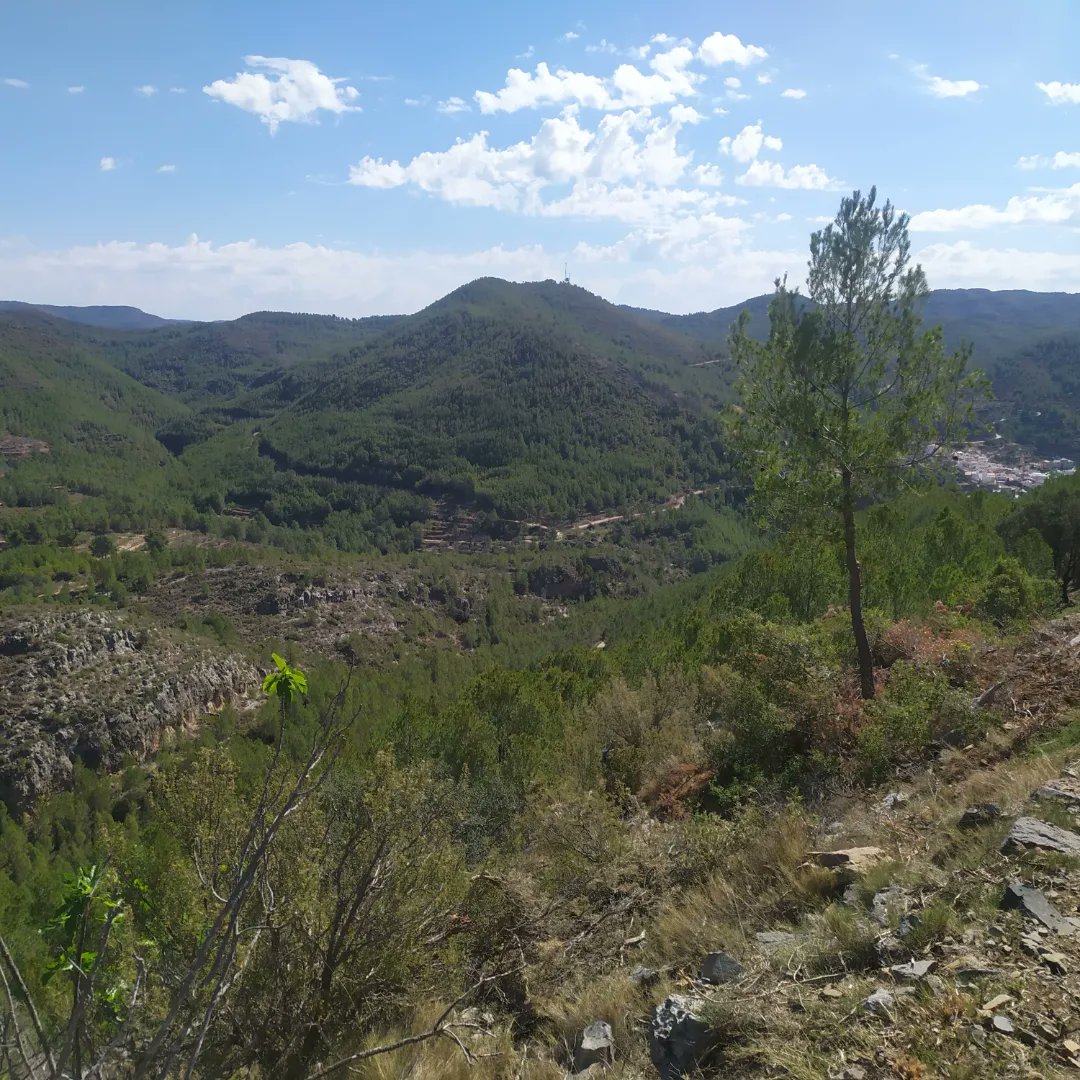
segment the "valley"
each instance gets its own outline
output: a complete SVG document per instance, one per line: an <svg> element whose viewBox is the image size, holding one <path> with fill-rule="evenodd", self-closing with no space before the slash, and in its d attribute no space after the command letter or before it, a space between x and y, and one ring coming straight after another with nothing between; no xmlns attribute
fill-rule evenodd
<svg viewBox="0 0 1080 1080"><path fill-rule="evenodd" d="M501 1077L496 1060L541 1080L572 1067L589 1024L607 1024L629 1079L673 1052L664 1017L681 1001L725 1037L709 1050L763 1078L782 1075L786 1038L817 1061L879 1061L867 1054L874 967L912 959L877 896L888 887L912 910L931 911L964 874L951 851L916 858L899 830L954 814L934 801L938 774L1017 802L995 760L1029 766L990 676L1007 647L1028 684L1018 710L1043 708L1033 671L1066 646L1073 623L1052 623L1053 651L1036 628L1080 582L1079 535L1061 528L1080 492L1062 455L1080 453L1069 372L1080 327L1076 297L953 292L929 296L949 342L973 341L994 386L997 439L967 441L933 474L857 507L862 583L878 699L861 701L853 669L842 535L824 519L762 529L732 425L742 406L727 331L738 309L684 317L619 308L572 285L479 279L414 315L354 320L264 312L226 323L167 322L134 310L0 306L0 912L23 965L46 971L52 940L33 920L92 856L110 858L101 887L176 964L191 944L168 944L176 926L199 926L243 851L241 829L267 778L305 792L264 881L291 921L247 898L244 917L276 926L272 951L253 941L238 1003L249 1036L219 1036L211 1078L243 1065L273 1077L278 1055L306 1053L278 1029L281 993L324 1018L326 1046L352 1047L417 1029L443 986L481 987L459 1017L477 1059L423 1040L404 1056L417 1076ZM746 1019L743 974L734 991L698 971L705 952L807 1008L817 1027L797 1030L774 1008ZM332 971L325 1002L310 975L329 955L296 929L307 918L324 927L353 902L354 965ZM865 884L804 861L845 844L889 850ZM1065 701L1030 726L1031 739L1063 739L1056 768L1080 745ZM900 995L889 1029L935 1060L917 1034L921 1004ZM950 1042L974 1068L1012 1068L1014 1051ZM953 925L926 934L922 952L943 966L954 950ZM275 698L275 673L305 672L307 692ZM912 805L898 817L862 811L900 790ZM1030 1052L1042 1064L1063 1061L1057 1028ZM767 326L764 297L742 304L758 337ZM327 754L326 778L305 789L309 754ZM840 1039L833 1000L859 1018ZM366 890L363 866L376 866L387 891ZM980 920L978 957L999 956ZM1048 888L1055 871L1038 863L1030 872ZM813 998L820 979L840 997Z"/></svg>

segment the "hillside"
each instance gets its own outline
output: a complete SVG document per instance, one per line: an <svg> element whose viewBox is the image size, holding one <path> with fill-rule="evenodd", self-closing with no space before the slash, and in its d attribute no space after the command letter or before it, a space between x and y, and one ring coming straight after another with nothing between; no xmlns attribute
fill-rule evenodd
<svg viewBox="0 0 1080 1080"><path fill-rule="evenodd" d="M95 328L118 330L149 330L181 322L160 317L129 306L61 306L42 304L33 304L17 301L0 301L0 311L23 312L36 312Z"/></svg>
<svg viewBox="0 0 1080 1080"><path fill-rule="evenodd" d="M701 353L692 342L623 312L580 289L548 283L521 287L488 279L466 286L350 353L350 362L311 389L262 428L264 451L296 471L474 501L504 517L555 515L619 506L641 499L662 499L678 490L717 482L722 472L717 428L711 418L700 414L697 396L688 394Z"/></svg>

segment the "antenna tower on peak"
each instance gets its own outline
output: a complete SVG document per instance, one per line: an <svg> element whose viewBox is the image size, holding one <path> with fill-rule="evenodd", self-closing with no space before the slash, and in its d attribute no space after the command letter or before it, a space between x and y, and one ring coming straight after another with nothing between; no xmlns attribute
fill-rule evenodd
<svg viewBox="0 0 1080 1080"><path fill-rule="evenodd" d="M568 271L568 263L564 263L564 276L562 284L567 285L571 284L570 277Z"/></svg>

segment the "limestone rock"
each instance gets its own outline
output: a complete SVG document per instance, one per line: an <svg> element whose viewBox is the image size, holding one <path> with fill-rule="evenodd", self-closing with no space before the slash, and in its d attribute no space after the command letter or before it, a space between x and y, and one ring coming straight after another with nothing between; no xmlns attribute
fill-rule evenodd
<svg viewBox="0 0 1080 1080"><path fill-rule="evenodd" d="M1019 882L1012 882L1007 887L999 906L1004 910L1018 910L1036 920L1048 929L1064 935L1074 935L1080 927L1080 920L1066 916L1057 910L1040 890L1024 885Z"/></svg>
<svg viewBox="0 0 1080 1080"><path fill-rule="evenodd" d="M587 1026L583 1031L574 1055L574 1073L583 1073L595 1064L611 1064L614 1054L614 1040L611 1026L603 1021L595 1021Z"/></svg>
<svg viewBox="0 0 1080 1080"><path fill-rule="evenodd" d="M1080 779L1069 776L1063 776L1044 785L1035 792L1035 798L1062 803L1073 809L1080 810Z"/></svg>
<svg viewBox="0 0 1080 1080"><path fill-rule="evenodd" d="M826 868L848 870L854 873L861 873L883 860L886 854L879 847L856 847L831 851L814 851L808 856L819 865Z"/></svg>
<svg viewBox="0 0 1080 1080"><path fill-rule="evenodd" d="M1014 854L1030 848L1052 851L1067 855L1080 856L1080 835L1032 817L1021 817L1016 820L1002 844L1001 849L1004 854Z"/></svg>
<svg viewBox="0 0 1080 1080"><path fill-rule="evenodd" d="M890 972L895 978L907 981L916 981L925 978L931 971L935 965L934 960L913 960L906 963L890 966Z"/></svg>
<svg viewBox="0 0 1080 1080"><path fill-rule="evenodd" d="M989 824L1001 817L1002 813L1001 809L997 804L989 802L972 805L965 809L958 822L959 827L963 829L973 829Z"/></svg>
<svg viewBox="0 0 1080 1080"><path fill-rule="evenodd" d="M867 997L863 1003L863 1007L870 1012L881 1015L888 1015L895 1006L896 1002L895 996L887 989L879 988Z"/></svg>

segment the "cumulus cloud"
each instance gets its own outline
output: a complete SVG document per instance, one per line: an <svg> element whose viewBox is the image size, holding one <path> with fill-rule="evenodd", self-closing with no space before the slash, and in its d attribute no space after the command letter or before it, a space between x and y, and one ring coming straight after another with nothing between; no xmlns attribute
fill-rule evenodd
<svg viewBox="0 0 1080 1080"><path fill-rule="evenodd" d="M440 113L448 114L452 114L471 111L469 106L461 97L451 97L447 99L438 102L436 108ZM411 99L406 99L406 104L411 103Z"/></svg>
<svg viewBox="0 0 1080 1080"><path fill-rule="evenodd" d="M169 90L170 93L175 94L181 95L187 93L187 88L172 86Z"/></svg>
<svg viewBox="0 0 1080 1080"><path fill-rule="evenodd" d="M254 55L245 57L245 65L256 70L237 73L231 80L219 79L204 87L202 91L212 98L257 115L273 134L282 122L314 122L321 111L336 114L359 110L359 91L344 80L326 75L311 61L283 58L273 58Z"/></svg>
<svg viewBox="0 0 1080 1080"><path fill-rule="evenodd" d="M117 162L115 158L111 156L103 156L99 162L99 169L103 172L109 172L114 171L117 167Z"/></svg>
<svg viewBox="0 0 1080 1080"><path fill-rule="evenodd" d="M533 74L514 67L507 72L505 86L497 92L478 91L473 95L482 113L513 112L542 105L572 103L591 108L606 109L611 107L612 99L603 78L559 68L553 73L546 62L539 62Z"/></svg>
<svg viewBox="0 0 1080 1080"><path fill-rule="evenodd" d="M9 87L17 89L29 89L30 83L22 79L14 77L5 77L2 82Z"/></svg>
<svg viewBox="0 0 1080 1080"><path fill-rule="evenodd" d="M793 166L785 170L779 163L759 159L751 162L746 172L736 178L736 183L744 186L757 187L771 187L793 190L834 190L840 185L816 164Z"/></svg>
<svg viewBox="0 0 1080 1080"><path fill-rule="evenodd" d="M1071 152L1059 151L1051 156L1041 155L1022 156L1017 162L1017 167L1024 170L1080 168L1080 152Z"/></svg>
<svg viewBox="0 0 1080 1080"><path fill-rule="evenodd" d="M781 150L783 145L781 138L764 135L762 121L746 126L735 136L726 136L720 140L719 147L721 153L732 157L737 161L744 164L752 161L757 158L762 149L776 151Z"/></svg>
<svg viewBox="0 0 1080 1080"><path fill-rule="evenodd" d="M732 63L740 67L745 67L768 58L768 52L758 45L745 44L734 34L728 35L718 32L710 35L701 44L697 53L698 58L710 66L718 66L728 63Z"/></svg>
<svg viewBox="0 0 1080 1080"><path fill-rule="evenodd" d="M538 63L533 73L512 67L507 73L504 87L496 92L479 90L473 95L481 113L492 114L546 106L571 104L604 111L627 108L652 107L671 103L694 94L703 76L689 68L695 56L690 48L680 44L651 58L647 72L631 64L621 64L610 78L559 68L553 72L546 62Z"/></svg>
<svg viewBox="0 0 1080 1080"><path fill-rule="evenodd" d="M86 88L82 85L78 85L76 86L71 86L67 87L67 93L74 95L78 95L84 93Z"/></svg>
<svg viewBox="0 0 1080 1080"><path fill-rule="evenodd" d="M176 164L163 164L158 167L157 172L165 174L174 173L176 170Z"/></svg>
<svg viewBox="0 0 1080 1080"><path fill-rule="evenodd" d="M931 74L927 64L914 64L911 69L928 94L941 99L968 97L986 88L985 85L970 79L954 80Z"/></svg>
<svg viewBox="0 0 1080 1080"><path fill-rule="evenodd" d="M920 212L911 217L911 231L932 232L945 232L980 229L1002 225L1038 224L1045 225L1061 225L1080 220L1080 182L1070 187L1037 194L1011 197L1002 208L984 204L975 204L953 209L938 209Z"/></svg>
<svg viewBox="0 0 1080 1080"><path fill-rule="evenodd" d="M807 95L806 89L796 88L787 88L781 92L780 97L791 100L803 100Z"/></svg>
<svg viewBox="0 0 1080 1080"><path fill-rule="evenodd" d="M1050 103L1055 105L1066 104L1080 104L1080 83L1065 83L1058 81L1039 82L1035 85L1046 95Z"/></svg>
<svg viewBox="0 0 1080 1080"><path fill-rule="evenodd" d="M158 89L155 85L149 84L143 84L135 88L135 92L140 95L146 97L150 97L155 95L158 93Z"/></svg>
<svg viewBox="0 0 1080 1080"><path fill-rule="evenodd" d="M577 40L581 36L576 31L570 30L562 35L562 40L569 41L573 41Z"/></svg>
<svg viewBox="0 0 1080 1080"><path fill-rule="evenodd" d="M738 89L743 85L739 77L731 76L724 79L724 86L731 89Z"/></svg>
<svg viewBox="0 0 1080 1080"><path fill-rule="evenodd" d="M769 85L773 80L773 75L767 72L762 72L755 77L759 85Z"/></svg>
<svg viewBox="0 0 1080 1080"><path fill-rule="evenodd" d="M362 187L393 188L409 185L453 203L542 215L582 214L636 221L646 203L650 212L671 212L690 204L686 193L670 196L668 202L647 188L669 188L685 177L692 155L680 152L677 136L683 127L701 122L701 114L687 105L675 105L666 118L653 116L646 108L603 115L594 131L584 127L572 112L544 120L533 138L501 148L490 145L488 132L481 131L443 151L421 153L405 164L367 156L350 169L349 183ZM549 189L574 184L572 192L553 201L544 197Z"/></svg>

